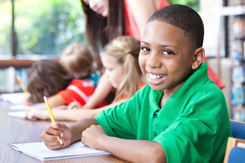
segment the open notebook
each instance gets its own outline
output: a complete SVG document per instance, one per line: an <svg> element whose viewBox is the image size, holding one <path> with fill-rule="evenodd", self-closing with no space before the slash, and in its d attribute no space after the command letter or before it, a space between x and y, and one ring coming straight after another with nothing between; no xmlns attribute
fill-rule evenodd
<svg viewBox="0 0 245 163"><path fill-rule="evenodd" d="M23 100L28 94L29 93L6 93L4 94L0 94L0 101L8 102L12 104L21 104Z"/></svg>
<svg viewBox="0 0 245 163"><path fill-rule="evenodd" d="M105 155L110 153L101 150L97 150L84 145L80 141L73 144L66 148L57 150L51 150L46 147L44 143L44 142L25 143L19 144L13 144L11 145L13 149L23 152L23 153L40 160L43 161L48 161L55 160L72 158L79 157L91 156L98 155Z"/></svg>
<svg viewBox="0 0 245 163"><path fill-rule="evenodd" d="M18 104L14 105L10 105L9 107L9 110L14 111L21 111L22 109L22 111L26 110L29 106L26 106L22 104ZM46 107L45 103L39 103L32 105L29 107L33 107L41 109L46 109Z"/></svg>
<svg viewBox="0 0 245 163"><path fill-rule="evenodd" d="M26 114L25 111L15 111L13 112L8 112L8 116L17 118L21 118L25 119L26 118Z"/></svg>
<svg viewBox="0 0 245 163"><path fill-rule="evenodd" d="M8 112L8 116L19 118L26 118L26 114L25 111L28 107L29 106L25 106L21 104L16 104L18 105L13 105L9 106L9 108L10 112ZM46 107L45 103L38 103L31 106L32 107L33 107L41 109L46 109Z"/></svg>

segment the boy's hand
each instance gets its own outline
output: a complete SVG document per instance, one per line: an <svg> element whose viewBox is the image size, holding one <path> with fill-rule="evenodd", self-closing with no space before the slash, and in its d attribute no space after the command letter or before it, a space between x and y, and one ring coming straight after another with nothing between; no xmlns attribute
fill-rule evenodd
<svg viewBox="0 0 245 163"><path fill-rule="evenodd" d="M44 142L47 147L52 150L64 148L70 145L71 143L72 135L72 131L64 124L59 124L55 122L51 123L52 124L47 125L45 129L40 136L40 137ZM61 137L62 139L62 146L59 141Z"/></svg>
<svg viewBox="0 0 245 163"><path fill-rule="evenodd" d="M107 136L107 135L104 130L100 125L92 125L84 131L82 133L81 139L82 143L91 147L95 149L102 149L99 146L99 141L102 137Z"/></svg>

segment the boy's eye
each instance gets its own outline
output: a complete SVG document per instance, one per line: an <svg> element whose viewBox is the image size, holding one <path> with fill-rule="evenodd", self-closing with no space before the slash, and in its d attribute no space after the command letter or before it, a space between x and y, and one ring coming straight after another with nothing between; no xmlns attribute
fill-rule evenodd
<svg viewBox="0 0 245 163"><path fill-rule="evenodd" d="M168 55L173 55L174 53L170 51L166 50L167 51L163 51L163 54Z"/></svg>
<svg viewBox="0 0 245 163"><path fill-rule="evenodd" d="M145 47L141 47L141 50L145 52L150 51L150 48Z"/></svg>

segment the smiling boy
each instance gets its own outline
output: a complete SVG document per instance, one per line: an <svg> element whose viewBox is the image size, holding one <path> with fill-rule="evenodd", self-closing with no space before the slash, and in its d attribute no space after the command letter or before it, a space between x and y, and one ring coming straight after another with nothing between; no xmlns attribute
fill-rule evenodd
<svg viewBox="0 0 245 163"><path fill-rule="evenodd" d="M51 123L42 133L41 138L50 149L55 149L64 148L68 146L72 143L81 139L83 143L94 148L104 150L120 158L133 162L194 162L223 162L227 139L231 134L229 118L227 108L223 94L220 90L207 76L207 65L202 61L205 53L202 46L204 30L202 21L200 17L195 11L188 7L180 5L171 5L154 13L147 23L142 39L139 60L142 73L146 76L148 83L144 88L139 91L129 100L113 108L102 112L94 118L86 119L81 120L69 127L62 124ZM58 141L60 136L64 139L64 144L60 145Z"/></svg>

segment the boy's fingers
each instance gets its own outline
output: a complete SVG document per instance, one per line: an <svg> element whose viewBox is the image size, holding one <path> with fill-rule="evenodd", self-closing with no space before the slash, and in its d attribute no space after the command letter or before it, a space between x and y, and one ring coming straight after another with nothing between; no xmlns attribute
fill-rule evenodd
<svg viewBox="0 0 245 163"><path fill-rule="evenodd" d="M43 132L40 136L40 137L42 140L52 142L50 141L55 142L57 141L58 143L58 141L60 137L61 136L56 136L48 134L44 131Z"/></svg>
<svg viewBox="0 0 245 163"><path fill-rule="evenodd" d="M59 129L59 125L55 122L52 122L51 125L51 127L55 129Z"/></svg>
<svg viewBox="0 0 245 163"><path fill-rule="evenodd" d="M49 149L54 150L62 148L62 145L58 144L60 145L54 145L50 146L46 144L45 144Z"/></svg>
<svg viewBox="0 0 245 163"><path fill-rule="evenodd" d="M56 129L62 132L66 130L67 128L68 127L64 124L59 124L55 122L52 122L51 124L52 128Z"/></svg>
<svg viewBox="0 0 245 163"><path fill-rule="evenodd" d="M50 125L48 125L45 129L44 131L46 134L60 136L61 134L61 132L57 129L54 128Z"/></svg>
<svg viewBox="0 0 245 163"><path fill-rule="evenodd" d="M60 146L61 145L59 141L46 141L44 142L46 146Z"/></svg>

